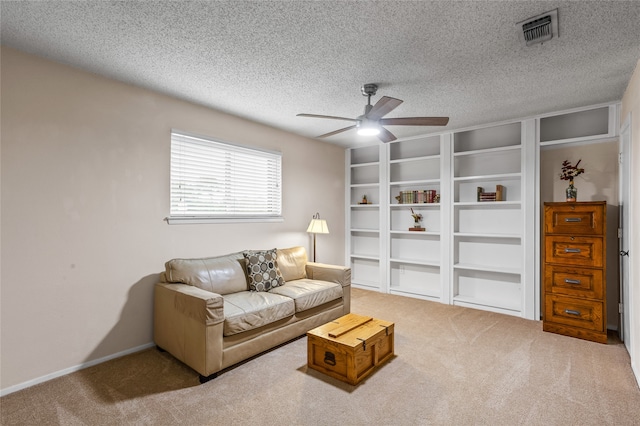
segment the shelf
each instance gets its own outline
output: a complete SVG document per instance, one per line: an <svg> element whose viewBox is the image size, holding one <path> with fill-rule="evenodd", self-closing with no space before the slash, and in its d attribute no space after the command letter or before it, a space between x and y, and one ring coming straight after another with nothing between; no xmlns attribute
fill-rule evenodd
<svg viewBox="0 0 640 426"><path fill-rule="evenodd" d="M349 256L353 259L359 259L372 260L379 261L379 256L366 255L358 254L353 254L353 253Z"/></svg>
<svg viewBox="0 0 640 426"><path fill-rule="evenodd" d="M483 181L506 180L516 180L521 178L522 173L518 172L519 173L508 173L487 175L483 175L460 177L453 177L454 182L458 182L467 181L469 182L474 181Z"/></svg>
<svg viewBox="0 0 640 426"><path fill-rule="evenodd" d="M489 233L474 233L458 232L454 232L454 237L461 237L484 238L493 238L516 239L522 239L521 235L517 234L511 234Z"/></svg>
<svg viewBox="0 0 640 426"><path fill-rule="evenodd" d="M469 155L486 154L499 152L506 151L520 150L522 145L518 144L519 145L514 145L499 147L482 149L467 151L456 152L453 154L455 158L456 157Z"/></svg>
<svg viewBox="0 0 640 426"><path fill-rule="evenodd" d="M440 179L424 179L422 180L397 181L391 182L388 184L391 186L401 186L418 185L440 184Z"/></svg>
<svg viewBox="0 0 640 426"><path fill-rule="evenodd" d="M440 267L440 262L436 260L429 261L429 260L404 259L394 258L390 258L389 261L395 263L408 264L426 266Z"/></svg>
<svg viewBox="0 0 640 426"><path fill-rule="evenodd" d="M392 208L399 208L406 207L404 208L410 207L408 208L417 207L440 207L440 203L401 203L399 204L390 204L391 209Z"/></svg>
<svg viewBox="0 0 640 426"><path fill-rule="evenodd" d="M496 312L512 315L520 313L520 306L513 304L507 304L495 303L495 301L490 301L482 299L472 297L464 296L453 296L454 305L479 308L486 310L490 310ZM472 306L466 306L468 305L474 305Z"/></svg>
<svg viewBox="0 0 640 426"><path fill-rule="evenodd" d="M373 229L359 228L354 228L350 229L350 232L369 233L375 234L379 234L381 232L377 229Z"/></svg>
<svg viewBox="0 0 640 426"><path fill-rule="evenodd" d="M431 155L427 156L423 156L410 158L404 158L400 159L390 160L389 163L392 164L411 162L424 160L439 159L441 155Z"/></svg>
<svg viewBox="0 0 640 426"><path fill-rule="evenodd" d="M391 288L388 293L403 296L407 296L436 302L440 301L440 296L436 295L430 295L414 291L397 288Z"/></svg>
<svg viewBox="0 0 640 426"><path fill-rule="evenodd" d="M453 269L458 269L478 271L489 272L494 272L503 274L520 275L521 273L521 268L510 268L493 266L481 265L462 263L458 263L453 265Z"/></svg>
<svg viewBox="0 0 640 426"><path fill-rule="evenodd" d="M350 207L353 208L379 208L379 204L351 204Z"/></svg>
<svg viewBox="0 0 640 426"><path fill-rule="evenodd" d="M365 163L351 164L351 168L365 167L372 166L379 166L380 163L376 161L377 162L369 162Z"/></svg>
<svg viewBox="0 0 640 426"><path fill-rule="evenodd" d="M353 188L359 188L368 187L372 188L374 187L378 187L381 185L377 182L373 183L367 183L351 184L350 187Z"/></svg>
<svg viewBox="0 0 640 426"><path fill-rule="evenodd" d="M439 236L441 232L433 231L422 231L394 230L390 230L390 234L401 235L422 236Z"/></svg>
<svg viewBox="0 0 640 426"><path fill-rule="evenodd" d="M485 207L494 208L508 206L516 206L518 209L521 205L521 201L493 201L481 202L474 201L470 202L454 202L454 207Z"/></svg>
<svg viewBox="0 0 640 426"><path fill-rule="evenodd" d="M363 287L370 288L379 289L380 285L379 283L373 281L357 280L352 280L351 283L352 286L357 288L358 287Z"/></svg>

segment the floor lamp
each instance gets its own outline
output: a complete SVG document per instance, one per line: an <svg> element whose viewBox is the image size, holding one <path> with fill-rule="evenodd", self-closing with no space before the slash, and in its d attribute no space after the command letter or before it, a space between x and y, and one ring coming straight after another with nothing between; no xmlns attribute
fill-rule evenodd
<svg viewBox="0 0 640 426"><path fill-rule="evenodd" d="M307 233L313 233L313 262L316 262L316 234L328 234L329 232L327 224L325 220L320 219L319 213L316 213L313 217L307 229Z"/></svg>

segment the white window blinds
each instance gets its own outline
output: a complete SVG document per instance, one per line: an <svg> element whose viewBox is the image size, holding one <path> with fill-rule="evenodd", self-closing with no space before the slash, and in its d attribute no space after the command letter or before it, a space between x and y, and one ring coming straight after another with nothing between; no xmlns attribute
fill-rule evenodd
<svg viewBox="0 0 640 426"><path fill-rule="evenodd" d="M240 219L277 218L281 217L281 153L249 148L172 131L171 138L171 162L170 183L171 199L170 214L171 218L203 218L222 219L235 218Z"/></svg>

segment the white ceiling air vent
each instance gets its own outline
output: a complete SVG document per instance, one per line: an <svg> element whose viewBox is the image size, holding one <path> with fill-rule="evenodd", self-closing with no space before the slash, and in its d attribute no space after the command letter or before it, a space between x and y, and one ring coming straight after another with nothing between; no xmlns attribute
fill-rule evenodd
<svg viewBox="0 0 640 426"><path fill-rule="evenodd" d="M558 37L558 24L557 9L553 10L523 21L516 24L521 42L527 46L545 42L552 39L554 37Z"/></svg>

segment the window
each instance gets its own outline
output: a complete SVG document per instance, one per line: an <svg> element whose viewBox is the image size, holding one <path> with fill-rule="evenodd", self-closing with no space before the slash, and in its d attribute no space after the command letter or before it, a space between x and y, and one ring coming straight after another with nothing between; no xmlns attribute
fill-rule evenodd
<svg viewBox="0 0 640 426"><path fill-rule="evenodd" d="M227 221L265 221L281 219L281 153L245 147L178 132L172 131L171 135L170 208L170 216L167 222L204 222L220 220Z"/></svg>

